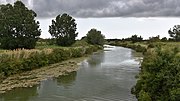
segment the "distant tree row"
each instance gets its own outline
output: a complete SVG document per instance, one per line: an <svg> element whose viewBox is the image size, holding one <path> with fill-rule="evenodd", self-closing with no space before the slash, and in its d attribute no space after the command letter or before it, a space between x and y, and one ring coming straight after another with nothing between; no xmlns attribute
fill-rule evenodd
<svg viewBox="0 0 180 101"><path fill-rule="evenodd" d="M30 49L35 48L36 43L39 38L41 34L41 30L39 28L39 22L34 19L38 16L37 15L33 10L29 10L21 1L16 1L13 5L9 4L5 5L0 5L0 48L7 49L12 49L23 48ZM52 20L52 25L49 26L49 32L55 41L55 44L62 46L69 46L76 42L75 41L75 40L78 34L76 31L77 29L75 21L76 20L69 15L65 13L57 16L55 20ZM92 44L103 45L105 36L100 33L102 32L95 29L91 29L88 33L86 37L88 43Z"/></svg>
<svg viewBox="0 0 180 101"><path fill-rule="evenodd" d="M138 42L144 41L143 40L143 38L142 37L135 34L136 35L132 35L132 36L128 38L116 39L107 39L106 41L110 42L111 41L132 41L133 43Z"/></svg>
<svg viewBox="0 0 180 101"><path fill-rule="evenodd" d="M149 37L149 39L143 40L143 39L140 35L139 38L137 34L136 36L136 34L131 36L131 37L119 39L107 39L105 40L109 42L112 41L132 41L133 43L138 42L144 41L157 42L161 42L159 41L163 42L174 41L179 42L180 40L180 25L175 25L173 28L173 29L168 30L168 32L171 38L168 38L164 37L160 39L160 36L158 35L154 37L153 35L153 37Z"/></svg>

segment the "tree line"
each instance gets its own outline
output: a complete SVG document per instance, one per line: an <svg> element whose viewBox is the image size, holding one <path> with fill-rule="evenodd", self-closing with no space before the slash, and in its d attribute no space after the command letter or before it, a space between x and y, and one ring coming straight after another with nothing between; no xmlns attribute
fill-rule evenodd
<svg viewBox="0 0 180 101"><path fill-rule="evenodd" d="M15 1L14 5L8 4L4 5L0 5L0 48L5 49L11 49L11 50L19 48L31 49L35 48L36 44L36 43L40 37L41 33L41 29L39 28L40 24L36 19L37 15L34 11L29 9L20 1ZM56 20L52 20L52 23L49 27L49 32L51 35L54 40L55 38L55 43L56 45L65 46L70 46L75 43L77 35L79 34L75 31L77 30L75 19L69 15L65 13L64 14L60 14L54 19ZM95 29L91 29L87 34L85 37L86 41L91 44L103 45L104 43L104 35L100 33L102 32Z"/></svg>
<svg viewBox="0 0 180 101"><path fill-rule="evenodd" d="M180 42L180 25L174 25L174 26L171 30L171 27L168 31L168 35L169 33L170 38L165 38L167 37L160 38L160 36L159 35L155 36L149 37L149 39L143 39L143 37L141 36L136 35L136 34L131 36L131 37L119 39L106 39L106 41L111 42L112 41L116 41L114 42L118 41L116 42L121 41L132 41L133 43L145 41L156 42L161 42L159 41L164 42Z"/></svg>

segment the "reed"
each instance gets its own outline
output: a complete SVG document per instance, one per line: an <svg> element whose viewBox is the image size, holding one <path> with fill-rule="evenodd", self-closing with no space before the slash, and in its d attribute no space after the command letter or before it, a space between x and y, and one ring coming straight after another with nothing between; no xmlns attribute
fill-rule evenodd
<svg viewBox="0 0 180 101"><path fill-rule="evenodd" d="M34 49L31 50L21 49L9 51L5 51L1 53L0 54L0 78L10 76L8 75L16 74L21 72L30 70L43 67L48 65L60 62L68 59L73 58L81 57L85 55L89 54L103 48L97 46L93 46L89 45L91 46L81 47L76 47L64 48L60 47L54 48Z"/></svg>

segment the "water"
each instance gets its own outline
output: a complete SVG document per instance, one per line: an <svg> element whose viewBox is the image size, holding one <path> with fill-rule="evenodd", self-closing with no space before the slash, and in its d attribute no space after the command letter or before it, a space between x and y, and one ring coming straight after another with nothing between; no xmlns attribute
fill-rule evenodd
<svg viewBox="0 0 180 101"><path fill-rule="evenodd" d="M71 73L67 76L62 76L58 78L50 78L46 81L42 81L41 84L32 88L19 88L2 95L0 95L0 101L137 101L135 97L131 94L131 87L136 84L135 83L136 81L134 77L139 71L139 58L142 56L129 49L120 47L109 47L111 48L106 48L107 51L95 53L91 55L89 59L83 61L80 65L80 70L76 72Z"/></svg>

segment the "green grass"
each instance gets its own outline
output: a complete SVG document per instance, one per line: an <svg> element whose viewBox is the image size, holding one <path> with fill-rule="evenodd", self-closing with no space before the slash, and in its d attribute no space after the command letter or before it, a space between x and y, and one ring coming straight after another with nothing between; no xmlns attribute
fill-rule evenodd
<svg viewBox="0 0 180 101"><path fill-rule="evenodd" d="M55 49L53 48L66 48L68 47L63 47L55 45L43 45L41 46L36 46L35 49L40 49L51 48Z"/></svg>
<svg viewBox="0 0 180 101"><path fill-rule="evenodd" d="M57 48L65 48L66 49L70 47L85 47L90 45L85 41L83 40L77 40L74 44L68 47L64 47L56 45L50 45L45 42L37 42L37 44L35 48L35 49L39 49L52 48L52 49Z"/></svg>

